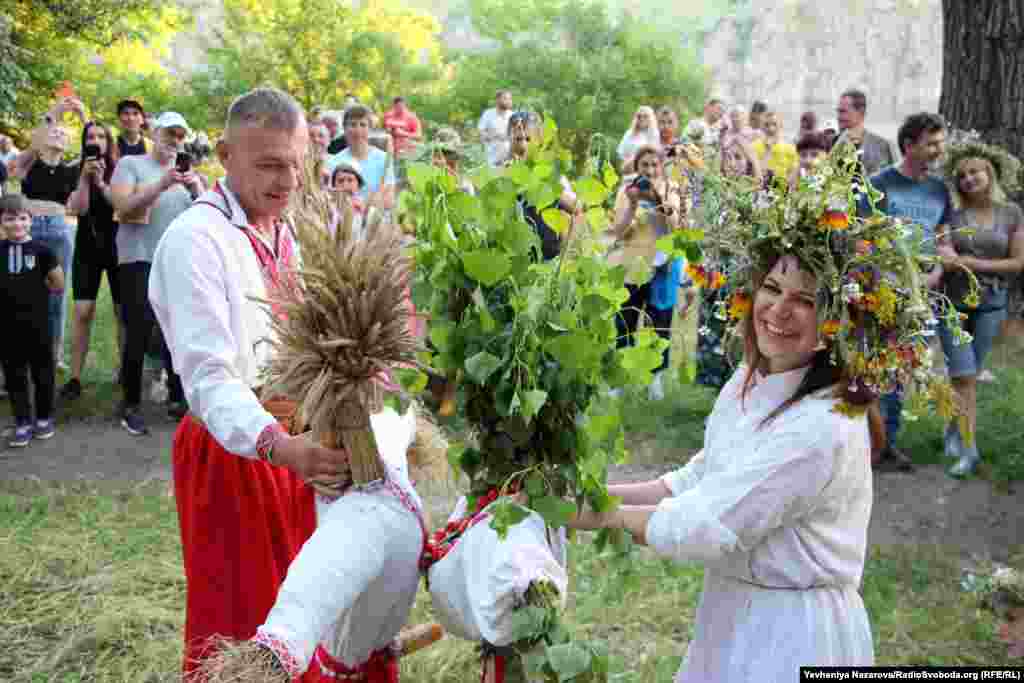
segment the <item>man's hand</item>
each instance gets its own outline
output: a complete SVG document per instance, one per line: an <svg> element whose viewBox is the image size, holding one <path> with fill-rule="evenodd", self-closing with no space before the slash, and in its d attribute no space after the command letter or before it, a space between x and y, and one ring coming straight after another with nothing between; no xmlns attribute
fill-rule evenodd
<svg viewBox="0 0 1024 683"><path fill-rule="evenodd" d="M951 244L945 243L940 243L937 249L937 253L943 264L954 267L958 267L960 262L959 256L955 249Z"/></svg>
<svg viewBox="0 0 1024 683"><path fill-rule="evenodd" d="M165 190L169 189L175 185L179 184L187 186L188 182L190 176L194 176L194 172L181 173L173 166L165 172L160 181L162 189Z"/></svg>
<svg viewBox="0 0 1024 683"><path fill-rule="evenodd" d="M341 479L350 473L348 455L344 450L328 449L312 441L308 435L284 436L274 445L272 458L275 464L288 468L305 481L329 479Z"/></svg>

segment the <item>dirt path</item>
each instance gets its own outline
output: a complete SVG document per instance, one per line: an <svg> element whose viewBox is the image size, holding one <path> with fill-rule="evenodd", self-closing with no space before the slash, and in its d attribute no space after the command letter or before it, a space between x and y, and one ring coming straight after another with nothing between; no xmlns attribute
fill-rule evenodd
<svg viewBox="0 0 1024 683"><path fill-rule="evenodd" d="M976 480L961 482L946 477L940 465L918 466L914 473L875 474L875 501L869 535L871 544L934 543L959 548L966 563L989 559L1005 561L1010 550L1024 545L1024 506L1019 485L1011 493L999 493L988 481ZM175 424L155 411L147 416L152 433L144 437L134 437L121 430L110 418L73 422L62 425L56 437L46 442L34 442L29 448L0 450L0 479L38 478L46 481L103 480L112 482L170 478L170 452ZM671 465L645 464L616 467L611 474L612 481L639 481L657 476L671 469ZM450 509L453 492L449 490L423 491L435 520Z"/></svg>

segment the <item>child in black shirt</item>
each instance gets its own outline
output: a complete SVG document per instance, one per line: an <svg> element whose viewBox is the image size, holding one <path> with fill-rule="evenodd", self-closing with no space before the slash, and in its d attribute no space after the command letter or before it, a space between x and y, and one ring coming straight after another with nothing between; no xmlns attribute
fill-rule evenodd
<svg viewBox="0 0 1024 683"><path fill-rule="evenodd" d="M15 431L9 442L12 447L26 447L32 438L47 439L55 434L53 415L55 375L55 361L52 337L48 323L49 294L63 292L64 275L56 256L49 248L31 237L32 216L23 195L8 195L0 198L0 227L4 232L0 247L0 316L9 331L0 336L0 357L16 422ZM28 382L30 372L35 389L35 421L33 424Z"/></svg>

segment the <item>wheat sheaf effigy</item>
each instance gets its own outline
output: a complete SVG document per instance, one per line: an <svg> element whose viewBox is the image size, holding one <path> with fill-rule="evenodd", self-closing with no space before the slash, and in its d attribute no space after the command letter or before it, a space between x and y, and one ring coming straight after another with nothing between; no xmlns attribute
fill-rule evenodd
<svg viewBox="0 0 1024 683"><path fill-rule="evenodd" d="M356 239L353 213L342 195L322 189L315 167L308 165L304 186L295 199L289 216L300 251L301 266L284 276L282 286L262 300L272 318L274 357L263 370L264 390L268 395L296 402L294 424L323 446L347 450L351 469L351 483L357 486L384 479L387 471L379 453L369 417L384 409L386 395L399 391L391 375L398 368L419 368L420 342L411 334L406 293L413 262L403 251L403 234L393 225L372 212ZM211 645L215 653L203 661L194 679L210 683L283 683L290 678L273 653L256 642L219 639ZM447 443L436 424L418 410L415 435L407 455L412 472L433 479L446 470ZM444 632L434 623L404 629L396 638L395 651L407 655L438 640ZM349 482L311 482L320 493L337 495Z"/></svg>

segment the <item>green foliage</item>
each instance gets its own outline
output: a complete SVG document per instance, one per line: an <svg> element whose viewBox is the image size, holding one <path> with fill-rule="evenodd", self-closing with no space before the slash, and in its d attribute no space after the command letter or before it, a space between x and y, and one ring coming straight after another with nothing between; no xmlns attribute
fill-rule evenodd
<svg viewBox="0 0 1024 683"><path fill-rule="evenodd" d="M50 0L25 0L12 4L0 23L0 110L9 128L35 121L39 115L50 107L56 87L65 80L78 81L78 70L88 57L118 41L146 38L157 28L161 14L162 0L85 0L81 2L57 2Z"/></svg>
<svg viewBox="0 0 1024 683"><path fill-rule="evenodd" d="M364 101L381 103L393 96L431 85L440 72L440 48L435 37L441 28L431 16L405 8L399 3L388 0L369 1L358 9L339 0L224 0L225 27L208 47L206 67L190 78L190 87L207 102L210 109L223 117L232 98L245 90L269 83L289 91L308 109L316 105L339 106L346 93L355 93Z"/></svg>
<svg viewBox="0 0 1024 683"><path fill-rule="evenodd" d="M453 56L453 79L447 91L414 99L412 104L430 119L446 112L453 123L473 128L482 111L492 106L496 86L512 90L515 106L535 108L560 120L559 137L579 168L591 152L596 133L605 148L614 150L638 106L669 104L686 111L699 111L704 94L703 71L690 52L681 46L678 35L665 35L630 17L614 18L602 2L591 0L565 0L555 3L502 0L471 0L474 26L498 43L496 49Z"/></svg>
<svg viewBox="0 0 1024 683"><path fill-rule="evenodd" d="M563 526L573 516L574 506L565 499L584 499L600 511L613 505L606 490L606 467L625 458L624 427L618 402L605 394L610 387L646 386L666 344L648 329L636 335L636 346L618 349L614 316L627 297L624 268L608 265L590 227L565 225L562 257L539 263L539 239L521 216L516 203L521 196L540 208L554 204L561 191L560 177L568 173L570 159L551 120L540 141L534 142L527 160L518 162L501 175L483 168L472 177L479 192L467 195L444 170L421 164L409 166L410 190L402 199L402 209L416 226L414 299L419 309L428 311L432 320L430 365L452 378L461 377L466 417L479 436L478 446L452 452L452 463L469 476L472 496L525 481L529 504L553 527ZM613 188L605 184L606 164L588 164L595 172L577 180L576 189L585 210L600 213ZM501 532L512 524L514 504L498 503L492 524Z"/></svg>

